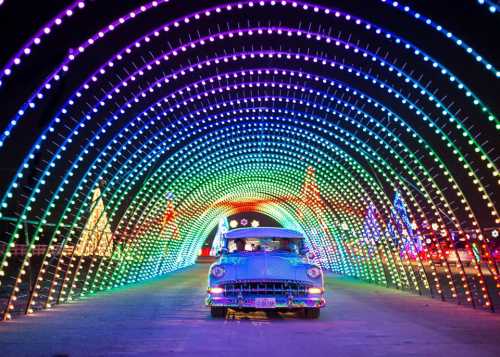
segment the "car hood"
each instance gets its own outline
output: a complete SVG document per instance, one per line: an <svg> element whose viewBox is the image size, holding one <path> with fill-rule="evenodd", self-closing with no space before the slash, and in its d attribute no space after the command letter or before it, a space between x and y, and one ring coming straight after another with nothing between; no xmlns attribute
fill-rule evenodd
<svg viewBox="0 0 500 357"><path fill-rule="evenodd" d="M235 253L222 257L217 264L223 265L226 270L226 275L217 281L219 283L230 280L298 280L305 281L312 280L307 276L306 271L311 265L303 262L301 257L295 254L270 252L260 252L250 253Z"/></svg>

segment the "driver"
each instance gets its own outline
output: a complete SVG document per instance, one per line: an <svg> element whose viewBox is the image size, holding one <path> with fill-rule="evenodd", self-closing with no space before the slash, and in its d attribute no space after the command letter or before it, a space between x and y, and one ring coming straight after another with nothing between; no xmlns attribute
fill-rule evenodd
<svg viewBox="0 0 500 357"><path fill-rule="evenodd" d="M290 239L285 238L280 240L280 245L279 250L285 251L288 252L292 252L292 248L290 246Z"/></svg>
<svg viewBox="0 0 500 357"><path fill-rule="evenodd" d="M245 251L246 242L245 239L236 239L235 242L237 248L236 249L236 250L241 252Z"/></svg>

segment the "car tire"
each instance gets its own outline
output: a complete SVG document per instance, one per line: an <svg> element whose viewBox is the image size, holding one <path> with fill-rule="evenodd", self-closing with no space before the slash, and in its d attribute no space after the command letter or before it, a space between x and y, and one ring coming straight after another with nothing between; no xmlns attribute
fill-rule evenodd
<svg viewBox="0 0 500 357"><path fill-rule="evenodd" d="M211 307L211 316L214 318L223 318L226 316L227 312L227 308L223 307Z"/></svg>
<svg viewBox="0 0 500 357"><path fill-rule="evenodd" d="M320 317L320 308L305 308L304 311L304 317L307 319L316 319Z"/></svg>

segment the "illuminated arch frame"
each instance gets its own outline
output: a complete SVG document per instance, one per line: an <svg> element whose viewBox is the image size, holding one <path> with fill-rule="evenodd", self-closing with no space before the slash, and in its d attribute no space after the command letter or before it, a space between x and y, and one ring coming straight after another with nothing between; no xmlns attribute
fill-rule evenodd
<svg viewBox="0 0 500 357"><path fill-rule="evenodd" d="M493 170L497 170L496 169L493 165ZM494 171L495 174L497 171ZM490 119L491 120L492 120L491 116ZM492 203L491 200L490 203ZM264 3L266 2L261 2ZM290 3L292 3L291 1ZM294 1L293 3L295 3ZM306 8L305 10L307 10Z"/></svg>

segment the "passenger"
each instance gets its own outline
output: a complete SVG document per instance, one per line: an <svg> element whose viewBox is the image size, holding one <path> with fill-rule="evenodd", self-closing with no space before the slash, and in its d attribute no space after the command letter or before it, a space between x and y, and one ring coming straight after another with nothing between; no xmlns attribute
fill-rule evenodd
<svg viewBox="0 0 500 357"><path fill-rule="evenodd" d="M237 249L235 249L239 252L241 252L245 251L246 241L243 239L236 239L235 242Z"/></svg>
<svg viewBox="0 0 500 357"><path fill-rule="evenodd" d="M288 239L281 239L280 241L280 245L279 250L280 250L288 252L292 252L292 250L290 246L290 240Z"/></svg>

